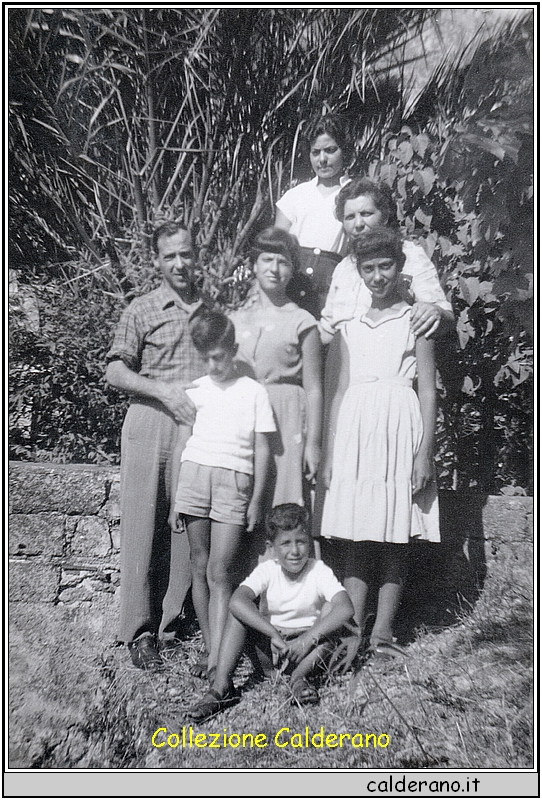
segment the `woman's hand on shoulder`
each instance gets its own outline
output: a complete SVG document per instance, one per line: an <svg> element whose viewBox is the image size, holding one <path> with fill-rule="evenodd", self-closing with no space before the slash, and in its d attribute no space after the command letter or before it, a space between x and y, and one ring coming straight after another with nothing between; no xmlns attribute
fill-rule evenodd
<svg viewBox="0 0 542 800"><path fill-rule="evenodd" d="M426 302L417 302L412 306L411 319L412 331L416 337L423 336L428 339L435 334L441 323L443 312L440 306Z"/></svg>

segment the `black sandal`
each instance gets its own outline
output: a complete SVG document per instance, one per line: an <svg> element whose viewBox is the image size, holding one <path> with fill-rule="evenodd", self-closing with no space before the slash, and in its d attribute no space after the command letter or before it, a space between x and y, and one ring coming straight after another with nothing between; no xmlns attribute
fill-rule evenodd
<svg viewBox="0 0 542 800"><path fill-rule="evenodd" d="M379 641L370 645L369 652L375 659L388 660L404 659L408 657L406 651L394 642Z"/></svg>
<svg viewBox="0 0 542 800"><path fill-rule="evenodd" d="M201 722L210 718L236 703L238 699L233 690L229 689L226 694L222 696L215 690L211 688L205 694L197 703L188 710L188 715L193 721Z"/></svg>

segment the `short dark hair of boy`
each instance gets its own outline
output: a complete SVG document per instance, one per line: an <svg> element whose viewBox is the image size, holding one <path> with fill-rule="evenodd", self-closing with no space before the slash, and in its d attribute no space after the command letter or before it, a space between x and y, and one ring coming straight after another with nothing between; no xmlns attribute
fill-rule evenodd
<svg viewBox="0 0 542 800"><path fill-rule="evenodd" d="M298 526L306 530L309 516L307 510L303 507L294 503L286 503L274 507L267 516L266 523L267 533L269 541L273 542L279 532L295 530Z"/></svg>
<svg viewBox="0 0 542 800"><path fill-rule="evenodd" d="M188 228L183 223L171 221L169 221L159 225L153 232L152 237L152 244L153 252L157 254L158 252L158 240L162 237L168 238L176 235L180 232L189 233Z"/></svg>
<svg viewBox="0 0 542 800"><path fill-rule="evenodd" d="M229 318L219 311L205 310L198 314L190 325L190 334L195 347L199 353L206 353L217 347L223 347L228 350L234 350L235 346L235 329L233 323Z"/></svg>
<svg viewBox="0 0 542 800"><path fill-rule="evenodd" d="M399 233L389 228L377 228L364 234L354 240L353 247L353 251L356 258L358 269L361 263L373 258L392 258L395 262L399 271L403 268L406 259L403 250L403 242Z"/></svg>

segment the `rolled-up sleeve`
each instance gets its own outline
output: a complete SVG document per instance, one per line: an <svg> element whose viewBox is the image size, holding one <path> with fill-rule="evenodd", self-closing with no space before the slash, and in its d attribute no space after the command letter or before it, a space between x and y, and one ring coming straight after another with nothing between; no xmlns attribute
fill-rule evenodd
<svg viewBox="0 0 542 800"><path fill-rule="evenodd" d="M447 300L443 289L439 281L438 274L434 265L421 246L406 240L403 245L403 251L406 257L403 273L412 277L411 290L416 301L431 303L437 305L445 310L452 311L451 303Z"/></svg>
<svg viewBox="0 0 542 800"><path fill-rule="evenodd" d="M120 360L130 369L139 373L142 347L141 335L137 323L137 315L134 313L133 304L124 310L119 321L116 328L112 345L106 356L107 364L114 360Z"/></svg>

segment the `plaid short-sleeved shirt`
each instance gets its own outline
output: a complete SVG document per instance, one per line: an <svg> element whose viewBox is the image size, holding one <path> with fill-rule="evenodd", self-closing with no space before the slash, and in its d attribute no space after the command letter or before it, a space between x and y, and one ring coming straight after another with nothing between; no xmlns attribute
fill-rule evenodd
<svg viewBox="0 0 542 800"><path fill-rule="evenodd" d="M117 326L112 346L107 355L107 363L119 359L130 369L145 377L163 380L176 380L191 381L205 374L205 365L194 346L189 333L189 321L204 307L201 302L188 311L177 302L172 291L163 283L159 288L141 297L137 298L125 309Z"/></svg>

